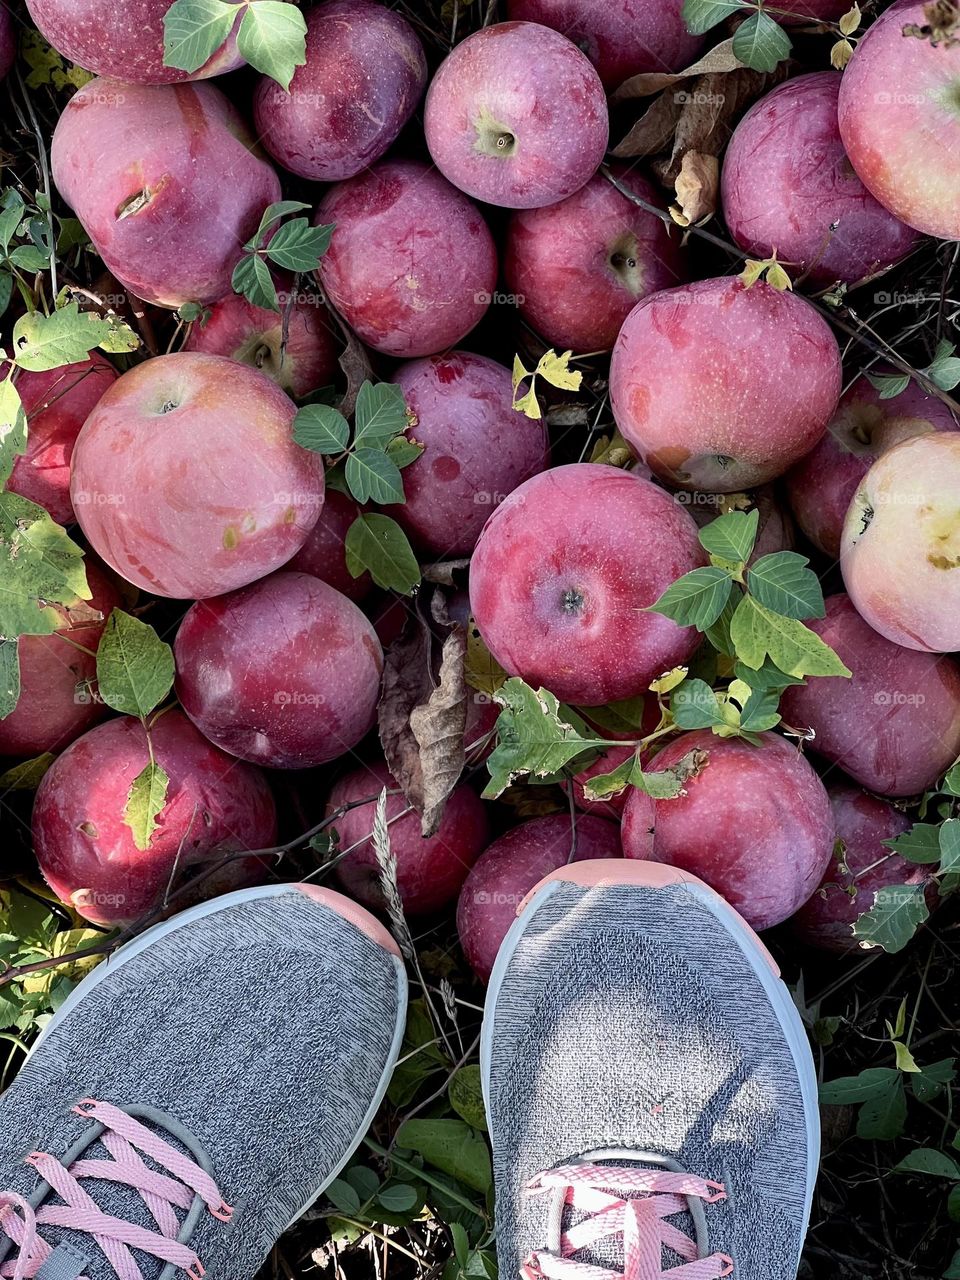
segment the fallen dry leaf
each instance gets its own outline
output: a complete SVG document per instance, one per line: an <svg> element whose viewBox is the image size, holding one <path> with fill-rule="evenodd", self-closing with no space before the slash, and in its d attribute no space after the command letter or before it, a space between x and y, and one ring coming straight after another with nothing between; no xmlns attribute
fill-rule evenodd
<svg viewBox="0 0 960 1280"><path fill-rule="evenodd" d="M719 186L719 163L717 157L690 150L683 156L680 171L675 181L677 202L669 210L675 222L682 227L699 224L710 218L716 211Z"/></svg>
<svg viewBox="0 0 960 1280"><path fill-rule="evenodd" d="M713 47L700 59L685 70L675 73L651 72L641 73L632 77L619 86L611 96L611 101L615 103L639 97L650 96L689 78L714 72L725 73L746 66L733 54L733 39L730 38Z"/></svg>

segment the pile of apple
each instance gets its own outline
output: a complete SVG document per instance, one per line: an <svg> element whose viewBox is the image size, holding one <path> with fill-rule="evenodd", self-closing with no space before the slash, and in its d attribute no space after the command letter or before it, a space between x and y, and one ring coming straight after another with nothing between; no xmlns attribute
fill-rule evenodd
<svg viewBox="0 0 960 1280"><path fill-rule="evenodd" d="M29 443L8 485L81 531L96 621L20 642L22 697L0 726L0 756L13 760L54 753L32 809L35 853L48 884L92 922L131 923L156 906L176 871L276 841L275 771L315 769L296 780L311 801L323 787L345 855L335 870L347 893L381 906L383 881L370 836L382 787L402 907L414 917L458 903L458 928L467 959L482 980L520 900L540 877L572 856L652 859L689 869L721 891L757 930L791 919L805 941L843 951L879 885L908 883L923 873L881 844L911 826L895 800L919 796L960 757L960 538L960 435L949 406L915 382L886 399L864 375L845 382L837 336L811 295L836 282L851 286L901 261L926 236L960 240L960 43L902 33L928 21L921 3L894 3L864 34L847 68L792 75L745 111L722 157L721 212L730 236L753 260L778 259L800 283L795 292L734 274L694 280L684 232L652 211L669 200L637 166L603 165L611 134L607 94L629 75L685 68L704 44L685 27L680 0L509 0L502 16L429 61L414 24L374 0L325 0L307 11L306 59L286 90L270 78L210 81L241 63L233 36L193 77L163 64L165 0L27 0L33 21L58 52L97 74L67 102L52 139L52 178L109 271L131 297L161 309L198 308L182 349L142 359L122 374L102 357L16 380L29 416ZM470 557L468 615L502 669L582 712L645 696L656 678L693 660L701 634L648 609L673 581L708 562L697 532L727 494L749 491L767 508L758 554L794 546L794 520L825 573L839 557L844 587L812 623L853 677L811 677L783 694L783 727L751 742L702 730L665 737L647 763L655 773L697 748L706 762L674 800L656 800L634 787L603 803L586 798L583 783L631 754L612 749L570 782L579 818L557 813L510 825L507 808L482 802L475 770L462 776L430 838L392 779L374 734L385 652L413 604L388 609L368 576L348 573L343 541L358 504L325 484L325 461L292 438L297 403L339 379L338 356L347 331L367 348L379 376L401 388L422 453L404 471L406 503L390 508L424 564ZM510 368L469 347L498 289L517 304L508 321L546 349L610 355L609 411L634 457L626 467L585 462L585 428L574 442L516 410ZM112 715L95 694L96 649L110 610L123 603L149 621L151 598L187 602L174 641L177 704L152 720ZM255 306L231 289L232 271L267 207L292 191L316 202L316 223L335 227L315 280L282 281L284 316ZM151 750L170 780L148 847L138 848L124 811ZM256 859L233 861L203 892L275 873ZM496 706L471 706L466 737L488 749ZM828 0L786 6L831 22L849 6Z"/></svg>

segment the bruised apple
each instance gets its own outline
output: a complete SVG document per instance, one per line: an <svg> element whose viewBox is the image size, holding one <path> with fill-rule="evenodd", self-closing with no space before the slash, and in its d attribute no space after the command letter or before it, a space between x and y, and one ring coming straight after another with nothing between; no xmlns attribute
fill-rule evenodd
<svg viewBox="0 0 960 1280"><path fill-rule="evenodd" d="M384 903L381 874L372 840L377 798L384 787L388 789L386 812L391 851L396 861L397 883L404 910L416 916L441 909L455 898L469 870L488 841L487 808L469 786L461 783L449 795L439 829L432 837L422 838L420 818L408 805L383 761L366 764L341 778L331 791L326 813L333 815L342 805L355 805L335 819L334 825L339 837L339 850L348 854L337 866L336 874L345 892L368 906L379 907Z"/></svg>
<svg viewBox="0 0 960 1280"><path fill-rule="evenodd" d="M488 982L498 950L525 897L544 876L572 861L621 857L619 832L614 824L594 816L579 816L573 824L568 814L557 814L530 820L513 828L493 842L473 865L461 889L457 910L457 928L462 949L469 964L481 982Z"/></svg>
<svg viewBox="0 0 960 1280"><path fill-rule="evenodd" d="M136 297L164 306L214 302L230 292L232 272L242 253L242 245L254 235L266 206L280 199L280 182L270 165L253 151L254 142L233 105L216 87L203 83L151 87L98 78L81 87L69 100L54 131L51 152L53 178L64 200L73 209L107 268Z"/></svg>
<svg viewBox="0 0 960 1280"><path fill-rule="evenodd" d="M177 693L185 711L206 738L231 755L265 766L290 769L313 767L348 752L363 738L374 722L384 656L373 627L358 606L323 581L304 573L281 572L226 595L196 602L183 618L176 640Z"/></svg>
<svg viewBox="0 0 960 1280"><path fill-rule="evenodd" d="M254 581L284 564L303 545L320 512L325 488L321 458L298 446L292 438L293 403L265 374L222 357L196 353L178 353L156 357L126 372L101 399L77 438L72 464L71 496L83 531L98 554L128 581L157 595L193 599L217 595Z"/></svg>
<svg viewBox="0 0 960 1280"><path fill-rule="evenodd" d="M893 643L868 626L846 594L827 596L825 617L807 623L838 655L852 673L851 678L817 677L785 690L780 709L785 721L795 729L812 729L811 749L838 766L863 786L887 796L909 796L929 789L960 755L960 667L951 656L932 657Z"/></svg>
<svg viewBox="0 0 960 1280"><path fill-rule="evenodd" d="M556 467L530 479L508 496L486 522L471 563L470 598L473 616L487 646L504 669L535 687L544 686L564 701L589 706L640 695L655 678L688 659L699 642L699 634L647 609L675 579L706 562L692 518L668 494L644 478L608 466L584 463Z"/></svg>
<svg viewBox="0 0 960 1280"><path fill-rule="evenodd" d="M660 292L640 302L626 319L613 350L610 377L611 404L619 430L640 458L661 478L680 487L720 492L749 489L779 476L817 443L835 412L841 389L840 350L829 326L807 301L791 292L780 292L761 280L748 288L738 277L704 280Z"/></svg>
<svg viewBox="0 0 960 1280"><path fill-rule="evenodd" d="M0 720L0 756L31 756L59 751L108 712L96 690L96 652L109 612L122 602L116 586L89 555L84 566L92 598L82 602L74 623L48 635L22 635L17 642L21 693L14 711Z"/></svg>
<svg viewBox="0 0 960 1280"><path fill-rule="evenodd" d="M639 791L630 795L624 813L624 855L670 864L695 874L720 893L754 929L766 929L792 916L817 888L828 865L834 844L834 823L827 792L813 768L790 741L772 733L760 733L758 745L739 739L721 739L706 730L684 733L670 743L652 760L649 771L660 771L678 763L691 752L703 755L695 773L684 782L684 793L673 799L656 801L652 852L638 851L631 836L646 829L630 825L631 808L647 800Z"/></svg>
<svg viewBox="0 0 960 1280"><path fill-rule="evenodd" d="M47 771L37 791L32 818L34 847L43 877L58 896L87 919L108 926L130 923L161 904L176 872L189 871L227 851L270 848L276 838L276 815L272 795L261 771L230 758L206 741L179 710L169 710L153 720L150 730L153 757L168 777L165 801L145 849L139 847L125 816L132 784L151 760L146 733L140 719L123 715L96 726L72 743ZM209 897L239 885L266 880L271 864L255 859L238 859L204 880L202 893Z"/></svg>
<svg viewBox="0 0 960 1280"><path fill-rule="evenodd" d="M6 487L45 508L53 519L60 524L69 524L75 519L70 493L70 463L76 439L85 421L103 394L117 379L117 372L104 358L94 355L84 360L41 372L19 371L15 383L28 421L27 451L16 459Z"/></svg>

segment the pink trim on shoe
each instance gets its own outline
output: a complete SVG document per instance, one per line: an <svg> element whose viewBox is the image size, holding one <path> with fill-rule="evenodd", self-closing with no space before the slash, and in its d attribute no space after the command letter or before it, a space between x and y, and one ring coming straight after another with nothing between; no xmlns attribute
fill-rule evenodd
<svg viewBox="0 0 960 1280"><path fill-rule="evenodd" d="M338 892L310 883L302 882L292 886L314 901L338 914L360 931L391 954L401 958L400 946L383 924L362 906Z"/></svg>
<svg viewBox="0 0 960 1280"><path fill-rule="evenodd" d="M625 885L634 885L649 889L658 889L678 884L687 884L695 886L721 901L737 918L753 938L776 978L781 976L780 968L769 950L754 930L726 900L702 880L686 871L667 864L641 860L615 859L590 859L564 866L547 875L527 893L517 908L517 917L524 911L534 896L547 884L554 881L570 882L584 888L595 888Z"/></svg>

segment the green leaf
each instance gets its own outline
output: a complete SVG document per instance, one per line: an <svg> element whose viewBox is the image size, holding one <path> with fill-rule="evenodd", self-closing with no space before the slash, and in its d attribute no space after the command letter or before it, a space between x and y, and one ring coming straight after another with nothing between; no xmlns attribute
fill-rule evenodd
<svg viewBox="0 0 960 1280"><path fill-rule="evenodd" d="M294 5L277 0L252 0L245 13L239 29L237 45L240 53L253 68L277 81L285 91L289 91L290 82L297 67L306 63L306 24L302 14Z"/></svg>
<svg viewBox="0 0 960 1280"><path fill-rule="evenodd" d="M385 1186L377 1198L381 1207L391 1213L403 1214L409 1211L417 1204L419 1197L416 1188L408 1184L396 1183Z"/></svg>
<svg viewBox="0 0 960 1280"><path fill-rule="evenodd" d="M108 326L108 333L99 344L99 348L105 352L113 354L122 354L136 350L140 345L140 339L132 327L114 313L105 315L104 319Z"/></svg>
<svg viewBox="0 0 960 1280"><path fill-rule="evenodd" d="M157 707L171 690L174 677L174 661L172 648L160 639L151 626L116 608L111 611L97 651L97 677L101 698L114 710L127 714L145 717Z"/></svg>
<svg viewBox="0 0 960 1280"><path fill-rule="evenodd" d="M495 694L495 699L502 707L497 723L498 743L486 762L492 780L483 792L484 798L495 799L518 776L546 777L557 773L578 756L607 745L606 739L592 735L583 721L566 707L562 713L557 697L545 689L535 690L518 677L511 677Z"/></svg>
<svg viewBox="0 0 960 1280"><path fill-rule="evenodd" d="M13 347L15 360L19 367L32 372L48 371L66 364L84 360L110 333L110 324L94 313L88 311L80 312L77 302L71 302L47 316L38 311L25 313L15 323L13 333Z"/></svg>
<svg viewBox="0 0 960 1280"><path fill-rule="evenodd" d="M941 389L945 391L952 391L960 382L960 359L953 355L955 349L954 345L945 340L941 340L938 344L933 361L924 371L929 378Z"/></svg>
<svg viewBox="0 0 960 1280"><path fill-rule="evenodd" d="M360 1210L362 1202L358 1193L350 1183L343 1178L335 1178L326 1188L324 1193L327 1199L333 1204L335 1208L348 1215L354 1215Z"/></svg>
<svg viewBox="0 0 960 1280"><path fill-rule="evenodd" d="M391 383L376 383L364 382L358 391L355 414L356 433L354 442L358 445L382 445L406 430L409 424L409 416L401 387Z"/></svg>
<svg viewBox="0 0 960 1280"><path fill-rule="evenodd" d="M6 717L16 708L20 694L20 673L18 643L16 638L0 640L0 720Z"/></svg>
<svg viewBox="0 0 960 1280"><path fill-rule="evenodd" d="M454 1255L461 1270L466 1266L469 1253L469 1239L466 1231L460 1223L450 1223L449 1228L454 1248Z"/></svg>
<svg viewBox="0 0 960 1280"><path fill-rule="evenodd" d="M371 1200L376 1194L380 1186L380 1179L374 1171L365 1165L355 1165L345 1171L344 1178L357 1191L363 1202Z"/></svg>
<svg viewBox="0 0 960 1280"><path fill-rule="evenodd" d="M758 602L774 612L791 619L822 618L825 614L823 595L817 576L808 568L808 558L792 551L783 551L762 556L747 572L748 590Z"/></svg>
<svg viewBox="0 0 960 1280"><path fill-rule="evenodd" d="M893 1068L879 1067L865 1069L858 1076L844 1077L822 1084L820 1088L820 1101L827 1105L853 1105L872 1100L890 1091L899 1081L899 1073Z"/></svg>
<svg viewBox="0 0 960 1280"><path fill-rule="evenodd" d="M8 261L14 266L29 273L33 273L45 270L49 264L51 255L49 251L30 244L25 244L17 247L9 256Z"/></svg>
<svg viewBox="0 0 960 1280"><path fill-rule="evenodd" d="M929 917L923 885L897 885L884 887L876 891L873 907L859 917L854 926L854 934L858 941L869 946L879 946L891 953L899 952L911 939L920 925Z"/></svg>
<svg viewBox="0 0 960 1280"><path fill-rule="evenodd" d="M919 864L926 864L939 862L941 856L940 839L940 829L938 825L923 823L916 823L907 831L893 839L883 840L882 844L906 860Z"/></svg>
<svg viewBox="0 0 960 1280"><path fill-rule="evenodd" d="M356 578L368 570L376 584L384 589L410 595L419 584L421 575L418 562L405 533L393 519L378 513L369 513L357 517L348 530L345 540L345 552L348 571Z"/></svg>
<svg viewBox="0 0 960 1280"><path fill-rule="evenodd" d="M305 273L316 269L329 246L334 224L314 226L305 218L296 218L280 227L264 248L265 255L279 267L292 272Z"/></svg>
<svg viewBox="0 0 960 1280"><path fill-rule="evenodd" d="M960 1185L952 1188L948 1197L947 1206L947 1211L951 1221L960 1222ZM960 1252L955 1257L955 1262L960 1264Z"/></svg>
<svg viewBox="0 0 960 1280"><path fill-rule="evenodd" d="M236 5L225 3L221 0L175 0L164 16L164 65L191 73L197 71L210 59L229 37L238 11Z"/></svg>
<svg viewBox="0 0 960 1280"><path fill-rule="evenodd" d="M27 421L19 393L9 376L0 385L0 486L4 485L10 477L17 458L25 453L27 440Z"/></svg>
<svg viewBox="0 0 960 1280"><path fill-rule="evenodd" d="M13 277L7 270L0 269L0 316L5 313L9 305L12 295L14 282Z"/></svg>
<svg viewBox="0 0 960 1280"><path fill-rule="evenodd" d="M671 710L678 726L683 729L691 730L723 725L726 723L720 703L714 690L701 679L688 679L674 691L671 701Z"/></svg>
<svg viewBox="0 0 960 1280"><path fill-rule="evenodd" d="M820 637L801 622L775 613L748 595L742 598L732 619L730 633L738 658L751 669L760 669L768 655L774 664L787 674L799 677L805 675L836 675L849 677L851 673L835 653Z"/></svg>
<svg viewBox="0 0 960 1280"><path fill-rule="evenodd" d="M749 732L763 732L771 729L780 723L781 717L778 710L780 695L780 689L754 689L742 707L740 719L740 729Z"/></svg>
<svg viewBox="0 0 960 1280"><path fill-rule="evenodd" d="M445 1119L411 1119L402 1124L396 1134L396 1146L418 1152L431 1165L449 1174L478 1192L486 1193L492 1185L492 1174L489 1150L485 1141L468 1125L461 1120Z"/></svg>
<svg viewBox="0 0 960 1280"><path fill-rule="evenodd" d="M930 1102L942 1093L946 1085L952 1083L956 1076L955 1058L948 1058L924 1066L919 1073L912 1076L911 1087L914 1094L920 1102Z"/></svg>
<svg viewBox="0 0 960 1280"><path fill-rule="evenodd" d="M694 626L701 631L705 631L714 624L721 615L733 589L733 582L728 571L715 567L704 567L689 572L672 584L649 609L665 616L683 626Z"/></svg>
<svg viewBox="0 0 960 1280"><path fill-rule="evenodd" d="M730 633L730 627L739 602L742 597L742 593L732 590L720 616L714 624L706 629L704 633L707 641L712 648L719 653L731 658L736 656Z"/></svg>
<svg viewBox="0 0 960 1280"><path fill-rule="evenodd" d="M303 212L311 207L308 203L291 200L281 200L268 205L263 213L256 234L244 245L248 250L255 251L262 247L262 242L268 229L272 224L293 213Z"/></svg>
<svg viewBox="0 0 960 1280"><path fill-rule="evenodd" d="M751 512L733 511L725 513L702 528L699 533L699 541L707 552L731 563L738 565L748 560L754 548L758 529L759 511L756 507Z"/></svg>
<svg viewBox="0 0 960 1280"><path fill-rule="evenodd" d="M4 195L0 209L0 245L4 255L8 254L10 243L24 218L26 210L24 200L16 190L11 188Z"/></svg>
<svg viewBox="0 0 960 1280"><path fill-rule="evenodd" d="M482 1091L480 1067L474 1063L462 1067L452 1076L448 1089L450 1104L460 1117L475 1129L486 1131L486 1115Z"/></svg>
<svg viewBox="0 0 960 1280"><path fill-rule="evenodd" d="M345 468L346 479L351 495L360 503L373 501L381 505L404 503L403 481L399 469L381 448L355 448L347 458Z"/></svg>
<svg viewBox="0 0 960 1280"><path fill-rule="evenodd" d="M736 58L755 71L768 72L775 70L778 64L790 56L792 46L789 37L773 18L763 12L755 12L739 26L733 38L732 50Z"/></svg>
<svg viewBox="0 0 960 1280"><path fill-rule="evenodd" d="M636 753L634 753L613 770L604 774L596 774L584 783L584 790L587 800L602 800L621 793L630 785L636 785L642 789L642 770Z"/></svg>
<svg viewBox="0 0 960 1280"><path fill-rule="evenodd" d="M423 452L425 446L402 436L397 436L387 442L385 452L398 468L402 469L414 462Z"/></svg>
<svg viewBox="0 0 960 1280"><path fill-rule="evenodd" d="M0 636L11 639L23 634L51 634L62 621L52 604L75 605L79 599L90 599L81 550L43 508L13 493L0 492Z"/></svg>
<svg viewBox="0 0 960 1280"><path fill-rule="evenodd" d="M900 1072L911 1074L920 1074L920 1069L916 1063L908 1046L899 1040L892 1041L895 1054L896 1067Z"/></svg>
<svg viewBox="0 0 960 1280"><path fill-rule="evenodd" d="M275 285L268 266L262 257L255 253L242 257L233 270L231 281L233 290L244 297L255 306L278 312L280 308Z"/></svg>
<svg viewBox="0 0 960 1280"><path fill-rule="evenodd" d="M348 446L350 428L346 419L337 409L326 405L312 404L303 407L298 410L293 423L293 438L302 447L321 454L332 455L340 453Z"/></svg>
<svg viewBox="0 0 960 1280"><path fill-rule="evenodd" d="M743 8L743 0L685 0L683 7L683 18L688 30L693 34L704 34L731 14Z"/></svg>
<svg viewBox="0 0 960 1280"><path fill-rule="evenodd" d="M878 392L880 400L886 400L895 398L904 392L910 384L910 376L905 374L901 375L876 375L867 373L867 377L869 381Z"/></svg>
<svg viewBox="0 0 960 1280"><path fill-rule="evenodd" d="M952 818L943 822L939 831L939 844L941 855L941 872L949 874L960 870L960 819Z"/></svg>
<svg viewBox="0 0 960 1280"><path fill-rule="evenodd" d="M917 1148L902 1159L893 1167L892 1172L917 1173L960 1181L960 1164L946 1153L933 1148Z"/></svg>
<svg viewBox="0 0 960 1280"><path fill-rule="evenodd" d="M823 1084L820 1089L820 1100L827 1105L849 1105L862 1104L858 1119L857 1133L861 1138L891 1139L901 1134L906 1117L906 1097L901 1073L892 1068L868 1068L855 1077L845 1077Z"/></svg>
<svg viewBox="0 0 960 1280"><path fill-rule="evenodd" d="M49 751L32 758L18 763L0 775L0 790L35 790L41 780L56 757Z"/></svg>
<svg viewBox="0 0 960 1280"><path fill-rule="evenodd" d="M943 1275L941 1280L960 1280L960 1249L958 1249Z"/></svg>
<svg viewBox="0 0 960 1280"><path fill-rule="evenodd" d="M158 825L156 819L165 806L169 778L163 768L154 761L150 761L132 783L124 810L124 822L131 829L136 847L143 852L149 848L151 838Z"/></svg>
<svg viewBox="0 0 960 1280"><path fill-rule="evenodd" d="M956 761L944 777L942 786L942 790L947 794L955 796L960 796L960 761Z"/></svg>
<svg viewBox="0 0 960 1280"><path fill-rule="evenodd" d="M764 690L775 691L780 691L792 685L800 685L804 683L802 678L788 675L782 671L771 662L765 661L757 670L747 667L743 662L736 662L734 670L736 678L743 681L756 691Z"/></svg>

